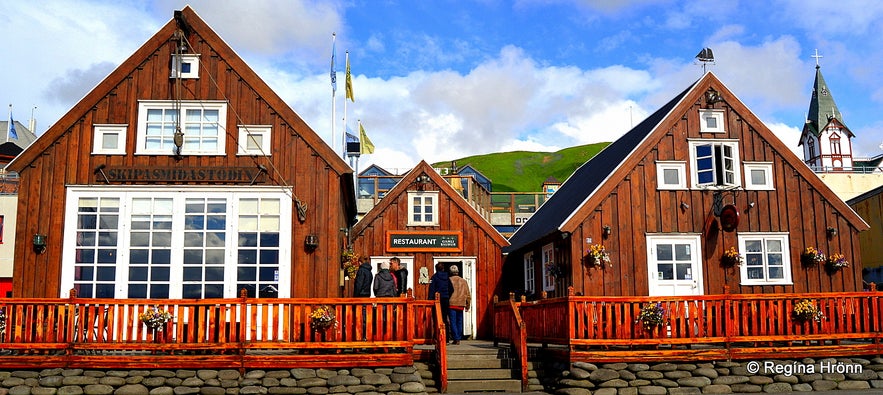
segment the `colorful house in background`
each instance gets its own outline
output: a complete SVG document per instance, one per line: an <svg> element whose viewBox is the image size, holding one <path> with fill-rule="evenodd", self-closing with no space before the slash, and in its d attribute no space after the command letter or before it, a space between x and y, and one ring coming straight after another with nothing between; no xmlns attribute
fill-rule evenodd
<svg viewBox="0 0 883 395"><path fill-rule="evenodd" d="M186 6L7 167L21 176L19 214L15 242L14 295L21 297L66 297L72 288L82 297L123 298L192 298L237 297L243 288L250 297L342 297L338 267L348 228L356 221L353 171L192 9Z"/></svg>
<svg viewBox="0 0 883 395"><path fill-rule="evenodd" d="M375 271L378 263L387 261L394 256L400 258L402 267L407 268L410 274L408 285L417 299L428 299L429 279L435 271L435 265L440 263L448 267L456 265L471 287L473 309L464 316L464 334L486 339L491 336L493 324L493 295L501 295L502 266L503 262L502 249L508 242L469 201L442 176L425 161L421 162L409 172L352 228L350 235L354 254L370 257ZM352 294L352 280L346 283L347 294Z"/></svg>
<svg viewBox="0 0 883 395"><path fill-rule="evenodd" d="M571 285L579 295L693 295L697 294L854 291L862 289L859 233L869 226L770 131L713 73L708 73L578 169L511 238L505 269L508 290L535 296L544 291L551 295L564 295ZM801 253L810 246L829 256L837 254L850 264L844 267L801 263ZM726 259L728 250L738 259Z"/></svg>
<svg viewBox="0 0 883 395"><path fill-rule="evenodd" d="M26 127L18 122L14 122L14 133L12 133L12 125L7 121L0 121L0 130L5 131L4 141L0 146L0 297L7 297L12 296L13 268L15 245L14 241L16 232L17 208L19 185L18 173L5 170L5 166L17 156L36 139L30 127ZM34 125L33 119L29 124Z"/></svg>

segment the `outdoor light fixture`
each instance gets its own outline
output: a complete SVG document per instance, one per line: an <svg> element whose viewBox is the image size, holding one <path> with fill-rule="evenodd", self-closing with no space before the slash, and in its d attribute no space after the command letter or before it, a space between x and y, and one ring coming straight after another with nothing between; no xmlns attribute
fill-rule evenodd
<svg viewBox="0 0 883 395"><path fill-rule="evenodd" d="M608 225L604 225L602 228L602 234L604 238L609 238L612 233L612 228Z"/></svg>
<svg viewBox="0 0 883 395"><path fill-rule="evenodd" d="M46 235L40 234L35 234L33 238L33 243L34 251L40 254L46 251Z"/></svg>
<svg viewBox="0 0 883 395"><path fill-rule="evenodd" d="M832 227L828 227L826 230L826 231L828 238L832 238L836 236L838 232L836 228Z"/></svg>
<svg viewBox="0 0 883 395"><path fill-rule="evenodd" d="M318 248L319 242L319 240L318 235L312 234L305 236L304 246L308 251L312 251Z"/></svg>

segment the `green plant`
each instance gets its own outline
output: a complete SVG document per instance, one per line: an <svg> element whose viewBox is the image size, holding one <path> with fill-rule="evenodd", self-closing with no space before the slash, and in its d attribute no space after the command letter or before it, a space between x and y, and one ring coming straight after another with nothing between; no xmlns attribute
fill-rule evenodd
<svg viewBox="0 0 883 395"><path fill-rule="evenodd" d="M845 256L839 253L836 253L829 256L826 261L826 265L829 270L833 272L849 266L849 262L846 260Z"/></svg>
<svg viewBox="0 0 883 395"><path fill-rule="evenodd" d="M361 256L355 253L351 250L344 250L341 255L341 259L343 266L346 278L350 279L354 279L360 265Z"/></svg>
<svg viewBox="0 0 883 395"><path fill-rule="evenodd" d="M731 247L727 249L721 257L721 264L726 267L738 266L742 264L744 260L742 256L735 247Z"/></svg>
<svg viewBox="0 0 883 395"><path fill-rule="evenodd" d="M800 257L801 263L805 266L812 266L820 264L826 261L826 256L813 246L810 246L805 248Z"/></svg>

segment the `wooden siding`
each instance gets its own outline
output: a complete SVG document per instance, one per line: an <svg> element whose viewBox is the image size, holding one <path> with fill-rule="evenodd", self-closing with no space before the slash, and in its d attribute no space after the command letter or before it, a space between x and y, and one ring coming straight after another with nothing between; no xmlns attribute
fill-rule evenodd
<svg viewBox="0 0 883 395"><path fill-rule="evenodd" d="M571 275L556 279L556 289L547 296L563 296L567 286L573 286L578 295L620 296L648 294L647 234L699 234L704 294L721 294L727 286L735 293L834 292L862 290L858 234L866 225L817 177L779 141L771 141L772 133L737 100L715 103L713 109L724 111L725 133L699 133L699 110L709 108L702 95L714 78L704 80L689 95L664 118L609 179L603 183L556 233L533 242L523 251L539 257L542 246L551 242L556 246L555 262L564 265ZM691 188L690 139L738 141L740 188L734 191L720 191L724 204L734 204L740 211L740 224L734 233L723 232L714 213L714 191ZM739 267L723 268L719 258L728 247L738 247L738 235L750 232L785 232L789 234L790 262L793 285L741 285ZM817 247L826 254L842 253L850 263L849 267L831 275L822 267L803 267L799 261L800 253L808 246ZM656 161L677 161L686 163L686 190L657 190ZM744 190L746 174L743 165L749 162L771 162L774 190ZM582 264L588 246L587 239L604 244L610 254L613 266L602 269ZM542 264L537 258L537 289L542 289ZM735 97L723 86L712 86L727 98ZM521 253L511 260L512 269L520 267ZM602 236L603 226L611 226L612 232L608 239ZM831 238L826 231L830 227L837 229L837 234Z"/></svg>
<svg viewBox="0 0 883 395"><path fill-rule="evenodd" d="M185 155L179 159L169 155L136 155L138 100L170 100L175 98L175 80L170 78L169 65L175 43L170 40L176 22L171 22L93 90L30 148L15 165L21 176L18 211L30 215L19 215L17 225L14 297L59 297L66 185L106 185L94 169L103 164L109 168L122 166L190 168L199 167L266 167L269 172L259 178L258 185L275 185L292 188L294 196L308 205L307 219L302 223L292 214L292 239L283 241L292 252L292 295L298 297L340 297L339 277L336 265L345 242L341 228L350 225L344 208L346 199L341 177L352 170L227 46L187 7L187 19L195 28L188 40L194 52L200 54L200 78L181 80L181 100L221 100L227 102L225 155L209 156ZM127 124L126 155L93 155L93 124ZM238 125L272 125L270 157L238 155ZM35 233L47 234L48 247L44 254L36 254L30 243ZM309 234L319 235L320 245L315 251L305 252L303 240ZM193 182L185 184L218 186L222 184ZM145 183L113 184L125 186Z"/></svg>
<svg viewBox="0 0 883 395"><path fill-rule="evenodd" d="M354 253L366 256L393 255L414 257L411 275L415 299L428 299L428 284L420 284L416 281L420 268L426 268L430 273L434 273L434 258L453 257L475 257L474 274L475 287L471 290L476 311L476 337L486 338L491 334L493 323L492 315L493 297L502 293L501 281L503 260L501 250L506 243L504 238L497 232L440 176L425 162L421 162L384 197L380 204L370 211L354 228L354 232L351 236ZM431 252L389 253L385 250L387 230L430 231L462 231L462 252ZM432 181L421 188L425 191L439 191L438 206L439 226L408 226L408 192L417 189L414 179L419 174L429 174ZM352 295L353 280L346 283L346 295Z"/></svg>
<svg viewBox="0 0 883 395"><path fill-rule="evenodd" d="M853 209L871 225L871 231L859 233L860 246L862 261L865 268L876 268L883 267L883 193L877 193L867 198L852 204Z"/></svg>

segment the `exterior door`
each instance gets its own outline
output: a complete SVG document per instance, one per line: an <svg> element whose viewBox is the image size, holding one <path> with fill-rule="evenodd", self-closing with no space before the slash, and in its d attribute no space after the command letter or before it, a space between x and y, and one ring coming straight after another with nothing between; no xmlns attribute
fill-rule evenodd
<svg viewBox="0 0 883 395"><path fill-rule="evenodd" d="M463 323L463 333L464 337L474 337L474 326L476 310L475 307L475 284L474 279L475 263L475 259L471 257L446 257L435 259L435 263L442 262L447 270L452 264L457 266L461 275L466 281L469 287L471 297L470 304L471 308L468 312L464 312Z"/></svg>
<svg viewBox="0 0 883 395"><path fill-rule="evenodd" d="M656 236L648 236L648 248L649 296L672 296L703 295L702 272L699 245L700 247L700 235L658 235Z"/></svg>

